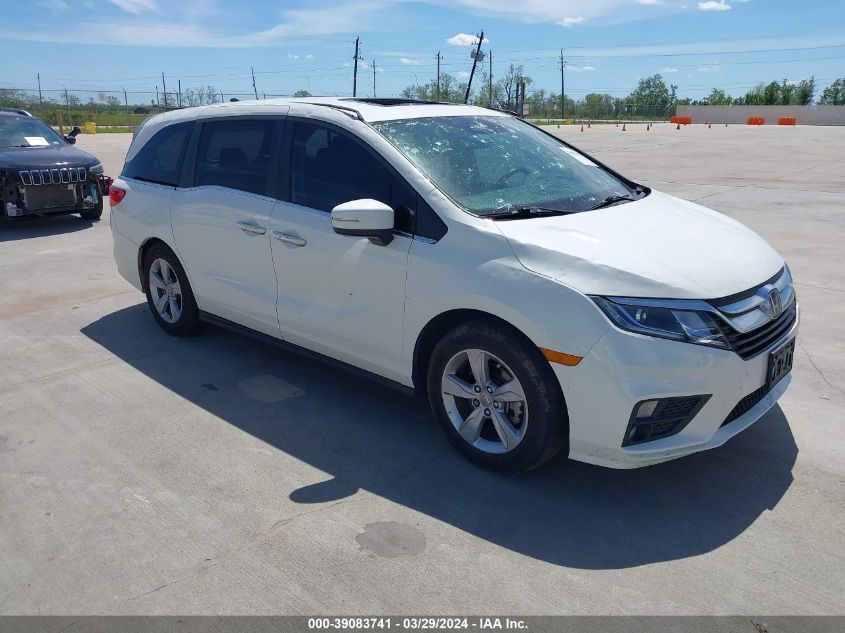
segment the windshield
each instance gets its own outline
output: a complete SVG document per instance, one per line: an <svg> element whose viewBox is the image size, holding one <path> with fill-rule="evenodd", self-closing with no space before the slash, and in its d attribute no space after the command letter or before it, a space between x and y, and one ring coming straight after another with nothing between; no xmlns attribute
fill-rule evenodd
<svg viewBox="0 0 845 633"><path fill-rule="evenodd" d="M54 146L66 143L53 129L37 118L21 115L19 116L0 116L0 147L25 147Z"/></svg>
<svg viewBox="0 0 845 633"><path fill-rule="evenodd" d="M629 187L582 155L532 126L508 116L458 116L399 120L373 123L374 127L391 142L450 198L466 210L479 215L490 215L534 207L572 212L585 211L612 196L632 196Z"/></svg>

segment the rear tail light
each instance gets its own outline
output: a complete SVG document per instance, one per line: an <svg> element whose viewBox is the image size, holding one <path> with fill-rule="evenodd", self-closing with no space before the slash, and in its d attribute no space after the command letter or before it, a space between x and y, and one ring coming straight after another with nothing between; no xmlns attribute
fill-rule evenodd
<svg viewBox="0 0 845 633"><path fill-rule="evenodd" d="M109 188L109 201L111 206L113 207L120 203L124 198L126 194L126 190L112 185Z"/></svg>

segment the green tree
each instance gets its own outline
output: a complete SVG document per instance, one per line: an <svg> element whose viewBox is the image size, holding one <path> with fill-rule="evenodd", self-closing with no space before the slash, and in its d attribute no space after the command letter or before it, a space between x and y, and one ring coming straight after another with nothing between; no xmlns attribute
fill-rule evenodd
<svg viewBox="0 0 845 633"><path fill-rule="evenodd" d="M524 74L524 68L522 65L516 66L510 64L504 76L496 82L496 90L500 107L513 111L516 107L516 86L519 81L525 82L526 87L526 101L528 89L533 85L533 79Z"/></svg>
<svg viewBox="0 0 845 633"><path fill-rule="evenodd" d="M714 87L704 101L705 101L707 105L730 105L734 100L723 90Z"/></svg>
<svg viewBox="0 0 845 633"><path fill-rule="evenodd" d="M840 78L836 80L822 92L819 103L823 105L845 105L845 78Z"/></svg>
<svg viewBox="0 0 845 633"><path fill-rule="evenodd" d="M667 107L671 102L671 94L669 88L660 74L657 74L640 80L636 89L628 96L627 101L632 104L650 106Z"/></svg>
<svg viewBox="0 0 845 633"><path fill-rule="evenodd" d="M293 96L297 98L311 97L312 95L308 90L300 89L295 92Z"/></svg>
<svg viewBox="0 0 845 633"><path fill-rule="evenodd" d="M814 76L812 76L808 79L802 80L796 87L793 97L794 103L798 105L812 105L814 98L816 89Z"/></svg>
<svg viewBox="0 0 845 633"><path fill-rule="evenodd" d="M463 102L467 84L464 82L458 82L456 78L447 73L442 73L440 79L439 100L444 102L461 103ZM408 86L401 91L400 95L404 98L426 100L438 100L437 80L434 78L428 82L423 84L416 83Z"/></svg>

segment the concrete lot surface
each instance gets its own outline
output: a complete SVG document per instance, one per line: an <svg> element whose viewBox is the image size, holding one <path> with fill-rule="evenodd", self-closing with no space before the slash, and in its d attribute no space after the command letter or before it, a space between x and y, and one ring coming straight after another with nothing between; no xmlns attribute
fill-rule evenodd
<svg viewBox="0 0 845 633"><path fill-rule="evenodd" d="M454 453L422 404L354 377L212 327L194 339L176 340L160 332L141 296L116 275L107 213L95 225L73 217L13 222L0 228L0 614L223 614L385 613L608 614L845 614L845 265L845 128L683 128L661 124L647 132L644 126L553 129L633 179L724 212L756 229L787 257L796 279L803 317L793 383L781 403L760 422L717 450L639 471L614 471L561 460L525 477L506 478L478 470ZM118 134L80 137L79 145L101 157L109 174L118 174L130 138Z"/></svg>

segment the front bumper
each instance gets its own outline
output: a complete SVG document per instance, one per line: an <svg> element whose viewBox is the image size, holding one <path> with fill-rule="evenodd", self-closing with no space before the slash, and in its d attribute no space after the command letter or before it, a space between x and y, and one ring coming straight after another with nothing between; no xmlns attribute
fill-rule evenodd
<svg viewBox="0 0 845 633"><path fill-rule="evenodd" d="M634 468L658 463L719 446L752 424L773 406L789 385L792 376L787 375L750 409L728 424L723 424L738 402L765 384L770 351L797 335L801 313L788 333L761 353L745 361L732 351L637 335L611 327L577 366L552 365L567 401L570 429L570 457L576 460L617 468ZM661 439L623 447L623 438L635 403L648 399L691 396L700 394L713 394L698 413L679 433Z"/></svg>

